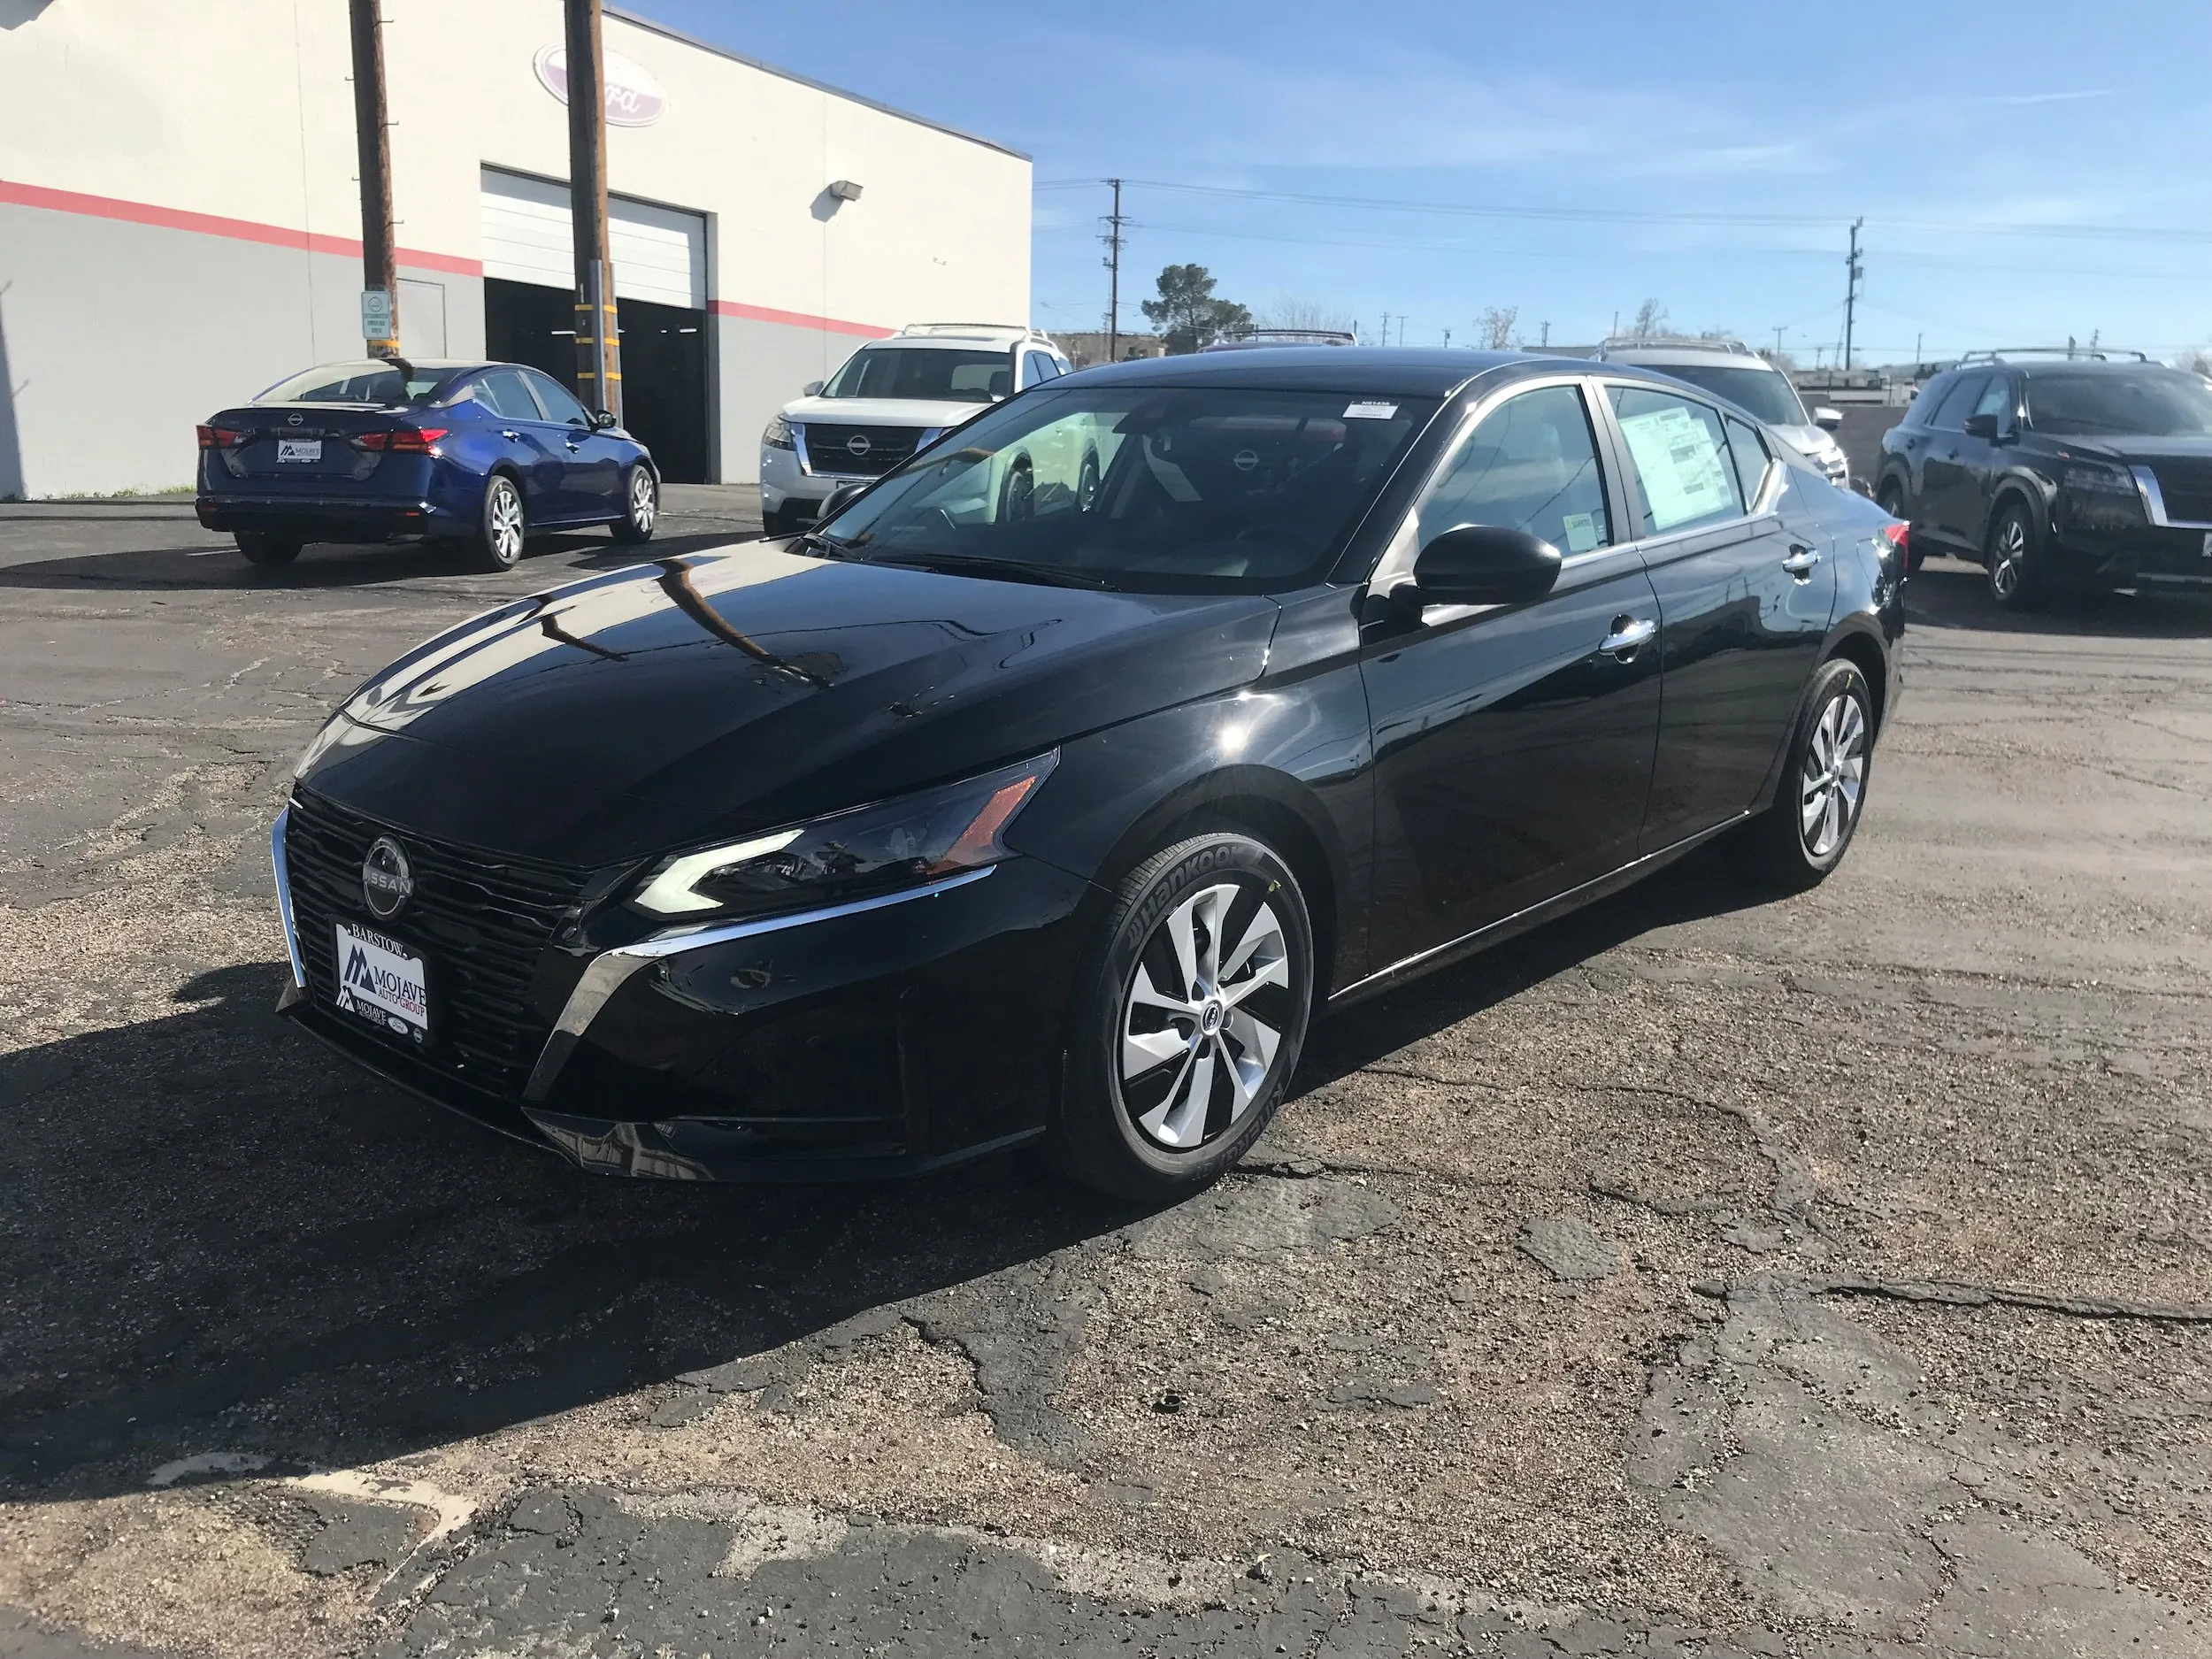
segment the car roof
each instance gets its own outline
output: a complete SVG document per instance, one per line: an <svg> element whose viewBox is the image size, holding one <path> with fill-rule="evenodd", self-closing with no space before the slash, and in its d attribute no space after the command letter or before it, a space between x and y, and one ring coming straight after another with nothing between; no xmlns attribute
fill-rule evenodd
<svg viewBox="0 0 2212 1659"><path fill-rule="evenodd" d="M1551 372L1640 380L1678 393L1700 394L1700 388L1634 365L1518 351L1363 347L1331 348L1289 347L1129 360L1077 371L1085 383L1235 388L1240 389L1332 392L1355 396L1386 394L1448 399L1477 379L1497 375L1517 379Z"/></svg>
<svg viewBox="0 0 2212 1659"><path fill-rule="evenodd" d="M1745 367L1779 373L1783 371L1754 353L1718 344L1709 347L1678 344L1606 348L1594 361L1652 365L1675 365L1712 364Z"/></svg>

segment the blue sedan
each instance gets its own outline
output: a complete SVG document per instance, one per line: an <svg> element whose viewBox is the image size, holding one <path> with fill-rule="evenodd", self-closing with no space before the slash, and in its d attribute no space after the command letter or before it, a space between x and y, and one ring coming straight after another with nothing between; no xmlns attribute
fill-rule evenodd
<svg viewBox="0 0 2212 1659"><path fill-rule="evenodd" d="M204 527L234 533L241 552L257 565L288 565L309 541L365 542L417 536L461 549L474 568L501 571L518 561L529 534L607 524L618 541L640 544L651 537L657 516L659 480L649 452L603 412L590 413L551 376L523 365L392 360L327 365L293 377L198 426L197 516Z"/></svg>

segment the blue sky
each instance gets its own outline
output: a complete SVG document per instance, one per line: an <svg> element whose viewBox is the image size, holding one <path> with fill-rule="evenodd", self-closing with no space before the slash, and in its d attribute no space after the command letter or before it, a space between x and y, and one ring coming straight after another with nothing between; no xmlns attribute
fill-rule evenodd
<svg viewBox="0 0 2212 1659"><path fill-rule="evenodd" d="M1847 224L1866 218L1859 349L1877 361L2092 335L2166 356L2212 340L2212 3L2136 0L2102 9L2036 0L1872 0L1793 5L1706 0L1557 0L1534 4L1405 0L1389 7L1133 0L1097 7L844 0L833 10L733 0L627 0L631 9L750 56L1010 143L1035 157L1033 322L1056 331L1100 326L1107 288L1096 238L1107 175L1123 175L1133 229L1124 266L1124 327L1163 264L1195 260L1260 314L1286 300L1337 310L1375 336L1387 311L1409 343L1467 342L1484 309L1514 307L1528 340L1590 341L1655 297L1678 329L1726 328L1811 361L1841 337ZM1301 196L1418 204L1391 209L1271 198Z"/></svg>

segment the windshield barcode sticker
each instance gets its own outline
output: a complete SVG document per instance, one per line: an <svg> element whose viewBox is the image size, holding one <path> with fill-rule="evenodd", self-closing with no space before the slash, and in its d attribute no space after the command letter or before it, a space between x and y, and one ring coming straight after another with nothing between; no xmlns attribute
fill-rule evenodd
<svg viewBox="0 0 2212 1659"><path fill-rule="evenodd" d="M1398 407L1395 403L1380 402L1356 402L1348 405L1344 411L1344 419L1390 419L1397 414Z"/></svg>

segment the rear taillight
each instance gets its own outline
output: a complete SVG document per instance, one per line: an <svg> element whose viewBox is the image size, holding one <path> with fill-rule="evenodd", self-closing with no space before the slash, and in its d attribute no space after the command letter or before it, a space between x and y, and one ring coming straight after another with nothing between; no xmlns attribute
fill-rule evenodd
<svg viewBox="0 0 2212 1659"><path fill-rule="evenodd" d="M1909 526L1901 521L1889 524L1882 527L1879 534L1901 560L1909 553Z"/></svg>
<svg viewBox="0 0 2212 1659"><path fill-rule="evenodd" d="M351 441L356 448L371 452L422 454L433 453L435 442L447 435L449 429L399 427L387 431L373 431L358 434Z"/></svg>
<svg viewBox="0 0 2212 1659"><path fill-rule="evenodd" d="M232 449L240 447L250 442L250 434L236 430L203 425L196 428L198 445L201 449Z"/></svg>

